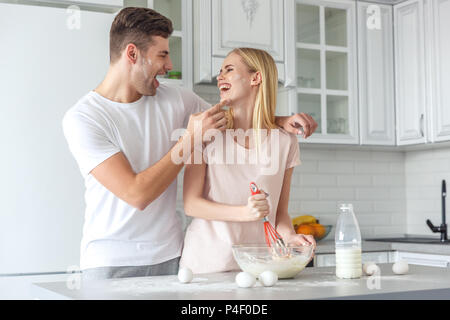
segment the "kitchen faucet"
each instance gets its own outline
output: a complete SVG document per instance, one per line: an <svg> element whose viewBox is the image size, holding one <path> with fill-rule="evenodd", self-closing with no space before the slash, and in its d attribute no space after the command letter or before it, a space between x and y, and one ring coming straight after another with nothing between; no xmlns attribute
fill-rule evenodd
<svg viewBox="0 0 450 320"><path fill-rule="evenodd" d="M446 181L442 180L441 196L442 202L442 222L440 226L438 227L434 226L430 220L428 218L426 221L427 224L434 233L439 232L440 232L441 236L439 241L444 242L448 241L447 236L446 212L445 202L446 196Z"/></svg>

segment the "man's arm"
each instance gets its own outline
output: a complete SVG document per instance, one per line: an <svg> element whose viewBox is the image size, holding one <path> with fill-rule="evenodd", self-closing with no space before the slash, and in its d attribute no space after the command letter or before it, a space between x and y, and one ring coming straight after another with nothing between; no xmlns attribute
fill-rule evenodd
<svg viewBox="0 0 450 320"><path fill-rule="evenodd" d="M194 136L199 133L194 131L194 123L199 123L203 135L209 129L225 130L226 126L226 120L221 108L227 101L223 101L204 112L191 115L186 133L165 156L152 166L138 173L133 172L130 164L122 152L116 154L104 161L90 172L102 185L118 197L132 206L137 208L143 210L153 201L161 195L174 180L184 165L185 161L180 163L172 161L174 152L178 152L175 158L187 160L190 156L194 147ZM187 145L190 148L182 148Z"/></svg>
<svg viewBox="0 0 450 320"><path fill-rule="evenodd" d="M90 172L102 185L118 197L132 206L140 210L144 210L148 205L162 194L170 185L183 167L185 163L176 164L172 161L171 154L181 144L190 137L185 136L161 159L152 166L139 173L135 173L132 169L130 163L122 152L117 153L103 162ZM188 151L192 152L192 148Z"/></svg>
<svg viewBox="0 0 450 320"><path fill-rule="evenodd" d="M317 129L318 125L314 119L309 115L305 113L298 113L291 116L279 116L275 117L275 122L278 126L282 128L288 132L295 134L301 134L306 139Z"/></svg>
<svg viewBox="0 0 450 320"><path fill-rule="evenodd" d="M305 113L298 113L290 116L276 116L275 121L276 125L277 125L285 130L290 133L296 134L301 134L305 139L314 133L318 126L315 120L309 115ZM184 100L187 101L186 105L190 106L190 110L196 110L191 112L196 112L203 111L210 107L210 105L195 93L186 89L181 91Z"/></svg>

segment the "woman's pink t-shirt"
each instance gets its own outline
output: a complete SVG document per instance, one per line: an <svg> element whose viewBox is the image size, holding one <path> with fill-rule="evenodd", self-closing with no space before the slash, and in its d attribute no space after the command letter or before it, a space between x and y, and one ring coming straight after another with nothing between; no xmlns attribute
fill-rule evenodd
<svg viewBox="0 0 450 320"><path fill-rule="evenodd" d="M273 129L269 135L264 139L258 150L258 154L266 156L261 164L256 163L257 149L247 149L230 138L227 133L220 134L216 140L205 148L204 158L207 163L203 195L205 199L219 203L231 205L246 205L250 194L249 182L255 182L259 188L269 194L268 199L270 207L270 213L268 217L271 224L275 226L276 213L285 174L285 170L300 164L300 154L298 141L296 136L281 129ZM195 273L207 273L240 270L232 254L232 244L265 243L263 221L245 222L232 222L209 220L194 218L186 231L180 267L188 267Z"/></svg>

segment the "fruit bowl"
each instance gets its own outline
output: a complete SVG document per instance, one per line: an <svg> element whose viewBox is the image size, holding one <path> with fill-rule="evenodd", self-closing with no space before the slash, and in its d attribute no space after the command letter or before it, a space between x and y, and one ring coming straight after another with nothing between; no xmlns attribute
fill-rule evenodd
<svg viewBox="0 0 450 320"><path fill-rule="evenodd" d="M310 224L300 224L302 225L294 226L294 228L297 234L312 235L313 235L315 240L318 241L325 238L330 232L332 228L332 225Z"/></svg>
<svg viewBox="0 0 450 320"><path fill-rule="evenodd" d="M286 257L279 257L265 244L242 244L240 245L233 245L232 250L234 257L240 268L244 271L250 273L256 277L261 273L268 270L275 272L278 276L279 279L293 278L301 272L311 260L313 256L313 246L287 246L290 250L290 255Z"/></svg>
<svg viewBox="0 0 450 320"><path fill-rule="evenodd" d="M332 225L324 225L325 229L325 233L320 237L315 237L316 242L317 241L321 241L320 240L325 238L330 232L332 228Z"/></svg>

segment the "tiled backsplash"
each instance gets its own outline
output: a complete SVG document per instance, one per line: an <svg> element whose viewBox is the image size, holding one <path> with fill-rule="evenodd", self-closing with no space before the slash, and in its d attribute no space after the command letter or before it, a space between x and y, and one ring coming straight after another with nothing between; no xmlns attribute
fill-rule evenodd
<svg viewBox="0 0 450 320"><path fill-rule="evenodd" d="M404 162L404 153L400 152L357 151L349 150L332 150L320 149L306 145L301 145L301 155L302 165L295 168L292 182L289 209L290 215L309 214L318 218L321 223L335 225L337 219L339 202L353 203L355 214L358 220L363 238L406 232ZM331 232L329 236L333 236L335 232Z"/></svg>
<svg viewBox="0 0 450 320"><path fill-rule="evenodd" d="M406 152L405 157L406 202L407 232L411 234L423 234L432 235L431 231L425 223L426 219L430 219L437 226L441 224L441 183L444 178L450 191L450 147L439 149L434 149L423 151L414 151ZM447 225L449 220L450 215L447 213ZM450 208L449 200L447 200L447 208Z"/></svg>
<svg viewBox="0 0 450 320"><path fill-rule="evenodd" d="M335 226L338 213L338 204L342 202L352 203L358 220L363 238L404 234L402 233L432 235L424 221L428 218L436 225L441 224L441 212L440 189L442 179L447 179L450 188L450 148L416 151L382 151L365 149L356 151L352 148L335 146L331 147L301 144L300 148L302 164L295 168L292 180L289 207L289 215L294 216L308 213L319 219L321 223ZM197 93L210 103L218 102L216 89L205 86L195 87ZM179 176L177 205L185 226L189 223L189 219L184 217L182 199L182 172ZM335 231L333 227L328 239L333 239Z"/></svg>

